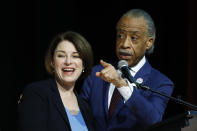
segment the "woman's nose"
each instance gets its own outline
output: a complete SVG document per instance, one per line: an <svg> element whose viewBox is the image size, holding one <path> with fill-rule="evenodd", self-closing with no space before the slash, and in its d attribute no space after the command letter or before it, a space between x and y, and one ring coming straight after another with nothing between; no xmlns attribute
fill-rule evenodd
<svg viewBox="0 0 197 131"><path fill-rule="evenodd" d="M72 61L72 58L70 57L66 57L65 59L65 63L66 65L70 65Z"/></svg>

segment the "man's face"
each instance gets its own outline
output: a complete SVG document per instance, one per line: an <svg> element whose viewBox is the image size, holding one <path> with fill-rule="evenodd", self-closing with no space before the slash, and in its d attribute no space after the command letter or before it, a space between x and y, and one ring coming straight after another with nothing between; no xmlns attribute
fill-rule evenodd
<svg viewBox="0 0 197 131"><path fill-rule="evenodd" d="M136 17L124 16L119 20L117 27L117 31L116 50L116 54L119 60L125 60L127 61L129 66L131 67L137 64L140 60L145 54L146 50L150 48L151 47L153 43L153 39L152 37L148 37L147 32L147 27L146 22L143 17L135 18Z"/></svg>

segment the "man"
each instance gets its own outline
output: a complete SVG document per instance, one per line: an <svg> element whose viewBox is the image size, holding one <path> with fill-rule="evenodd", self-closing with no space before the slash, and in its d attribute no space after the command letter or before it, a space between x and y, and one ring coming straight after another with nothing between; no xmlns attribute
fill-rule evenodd
<svg viewBox="0 0 197 131"><path fill-rule="evenodd" d="M130 83L127 79L122 78L121 71L117 69L117 63L112 63L110 64L101 60L99 65L95 66L90 76L85 80L82 91L81 96L90 103L94 115L97 121L101 128L100 130L142 130L151 125L162 120L162 117L168 101L168 99L164 97L149 91L145 91L141 89L136 88L134 83ZM126 60L131 70L130 73L134 78L137 83L145 85L149 87L154 90L164 93L170 96L173 90L173 83L164 75L155 69L151 67L151 66L145 56L145 54L149 54L153 52L154 47L155 33L155 28L154 23L150 15L144 11L139 9L132 9L123 15L120 19L117 24L117 33L116 50L116 54L119 60ZM119 96L114 99L114 94L118 94Z"/></svg>

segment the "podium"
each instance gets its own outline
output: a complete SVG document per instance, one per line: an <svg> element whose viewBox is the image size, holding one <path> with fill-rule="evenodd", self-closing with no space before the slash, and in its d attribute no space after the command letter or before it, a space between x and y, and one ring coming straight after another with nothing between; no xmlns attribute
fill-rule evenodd
<svg viewBox="0 0 197 131"><path fill-rule="evenodd" d="M187 115L189 115L190 118L191 116L191 119L189 119L189 125L181 129L183 130L180 131L197 131L197 111L192 111L188 112L191 113Z"/></svg>
<svg viewBox="0 0 197 131"><path fill-rule="evenodd" d="M186 112L175 116L162 121L155 124L145 130L146 131L197 131L197 111L192 110L187 112Z"/></svg>

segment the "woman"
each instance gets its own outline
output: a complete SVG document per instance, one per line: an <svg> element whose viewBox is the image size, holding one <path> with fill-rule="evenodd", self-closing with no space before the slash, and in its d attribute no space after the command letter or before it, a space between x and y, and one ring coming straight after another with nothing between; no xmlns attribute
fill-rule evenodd
<svg viewBox="0 0 197 131"><path fill-rule="evenodd" d="M74 90L77 81L83 77L85 77L90 73L93 62L93 55L91 47L85 38L78 33L69 31L61 34L57 35L52 42L47 52L45 63L46 70L53 76L53 79L50 79L33 83L27 86L23 92L23 96L18 106L18 122L20 131L81 131L94 130L94 123L90 108L86 102L79 98Z"/></svg>

